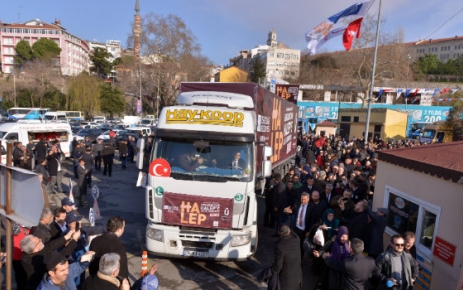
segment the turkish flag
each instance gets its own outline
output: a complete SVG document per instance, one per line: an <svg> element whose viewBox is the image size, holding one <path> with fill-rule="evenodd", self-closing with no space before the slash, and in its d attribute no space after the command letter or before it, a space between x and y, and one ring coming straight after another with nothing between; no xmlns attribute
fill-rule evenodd
<svg viewBox="0 0 463 290"><path fill-rule="evenodd" d="M348 52L351 48L354 37L359 38L360 36L360 31L361 23L363 19L363 17L358 19L351 22L348 26L344 32L343 37L343 44Z"/></svg>
<svg viewBox="0 0 463 290"><path fill-rule="evenodd" d="M171 168L169 163L165 159L161 158L156 158L158 159L153 160L150 165L149 168L149 173L151 176L162 177L169 177L171 172Z"/></svg>

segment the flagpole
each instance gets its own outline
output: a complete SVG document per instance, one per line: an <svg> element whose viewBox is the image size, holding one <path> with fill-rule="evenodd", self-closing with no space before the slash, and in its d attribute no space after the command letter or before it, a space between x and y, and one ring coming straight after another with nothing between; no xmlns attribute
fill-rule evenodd
<svg viewBox="0 0 463 290"><path fill-rule="evenodd" d="M368 143L368 135L370 119L371 109L371 104L374 85L375 74L376 66L377 53L379 38L380 23L381 11L381 6L382 0L379 0L378 17L377 22L376 37L374 51L374 55L372 69L370 85L367 102L367 111L365 128L364 139L364 144L367 145Z"/></svg>

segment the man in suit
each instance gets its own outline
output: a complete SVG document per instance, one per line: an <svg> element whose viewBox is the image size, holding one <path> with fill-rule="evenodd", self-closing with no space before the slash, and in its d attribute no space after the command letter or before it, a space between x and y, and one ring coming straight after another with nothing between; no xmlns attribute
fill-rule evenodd
<svg viewBox="0 0 463 290"><path fill-rule="evenodd" d="M353 255L337 263L332 261L327 253L323 254L323 257L330 268L334 269L343 273L341 285L342 285L342 289L369 289L370 278L372 277L376 267L374 258L363 256L364 245L363 241L357 238L353 238L351 243L351 247L353 251Z"/></svg>
<svg viewBox="0 0 463 290"><path fill-rule="evenodd" d="M233 158L229 166L233 169L241 169L241 170L245 168L246 167L246 163L245 160L241 159L241 155L240 151L238 151L233 154Z"/></svg>
<svg viewBox="0 0 463 290"><path fill-rule="evenodd" d="M300 204L292 206L294 207L288 206L284 211L288 214L292 214L295 218L295 224L294 231L298 236L300 241L301 257L302 258L304 254L303 245L304 239L309 235L310 227L312 223L311 219L312 213L312 204L309 203L310 197L307 192L302 192L300 199Z"/></svg>
<svg viewBox="0 0 463 290"><path fill-rule="evenodd" d="M80 205L81 207L85 207L89 204L86 200L87 190L88 176L89 170L86 166L86 161L82 158L80 159L79 160L79 164L77 168L78 179L77 186L78 184L79 196Z"/></svg>
<svg viewBox="0 0 463 290"><path fill-rule="evenodd" d="M67 232L66 221L66 210L62 207L54 209L54 221L51 223L50 228L51 240L53 240L62 236L64 232Z"/></svg>
<svg viewBox="0 0 463 290"><path fill-rule="evenodd" d="M279 282L280 286L280 289L289 290L295 290L300 289L302 279L302 275L300 253L297 246L299 243L299 237L293 232L290 229L287 225L281 224L278 229L278 235L281 237L275 246L275 260L272 266L265 269L258 274L257 278L260 282L265 279L269 279L269 288Z"/></svg>

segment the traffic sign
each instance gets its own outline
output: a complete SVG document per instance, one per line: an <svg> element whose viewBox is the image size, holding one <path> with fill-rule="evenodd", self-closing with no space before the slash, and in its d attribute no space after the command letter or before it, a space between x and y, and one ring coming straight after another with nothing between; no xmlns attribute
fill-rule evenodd
<svg viewBox="0 0 463 290"><path fill-rule="evenodd" d="M16 167L12 167L0 164L1 177L0 192L0 214L4 215L16 222L27 227L35 226L38 224L44 205L44 195L39 177L36 173ZM11 194L11 204L12 214L6 214L5 208L6 204L6 187L4 182L6 181L6 174L9 169L12 173Z"/></svg>

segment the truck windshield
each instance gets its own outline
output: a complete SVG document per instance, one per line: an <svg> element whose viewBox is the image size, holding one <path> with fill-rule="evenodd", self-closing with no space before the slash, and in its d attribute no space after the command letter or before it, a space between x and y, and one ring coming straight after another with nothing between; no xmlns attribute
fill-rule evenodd
<svg viewBox="0 0 463 290"><path fill-rule="evenodd" d="M180 179L189 179L224 182L227 181L251 181L253 174L253 156L252 143L248 143L224 141L201 141L190 139L173 139L157 138L153 153L152 159L161 158L167 160L171 167L171 176Z"/></svg>

